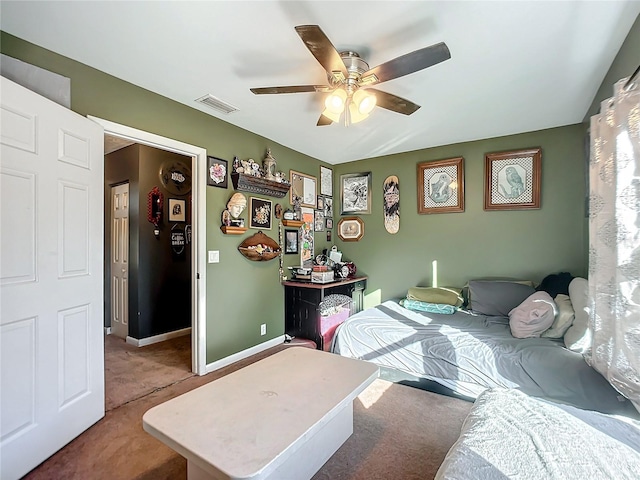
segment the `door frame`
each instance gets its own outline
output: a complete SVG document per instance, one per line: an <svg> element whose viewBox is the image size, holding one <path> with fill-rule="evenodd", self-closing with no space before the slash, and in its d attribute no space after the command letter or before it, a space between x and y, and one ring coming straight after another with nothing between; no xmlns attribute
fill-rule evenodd
<svg viewBox="0 0 640 480"><path fill-rule="evenodd" d="M205 261L206 233L206 179L207 157L206 149L116 123L89 115L87 117L103 127L104 133L138 143L187 156L192 158L192 265L192 299L192 317L191 321L192 331L192 371L199 375L207 374L206 367L206 265Z"/></svg>

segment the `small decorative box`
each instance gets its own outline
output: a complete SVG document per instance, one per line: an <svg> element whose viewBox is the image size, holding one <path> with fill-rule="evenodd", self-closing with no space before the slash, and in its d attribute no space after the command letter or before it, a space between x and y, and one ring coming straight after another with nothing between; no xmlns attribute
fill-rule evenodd
<svg viewBox="0 0 640 480"><path fill-rule="evenodd" d="M315 271L311 273L311 282L314 283L324 283L333 282L334 280L334 273L333 271L321 272L315 272Z"/></svg>

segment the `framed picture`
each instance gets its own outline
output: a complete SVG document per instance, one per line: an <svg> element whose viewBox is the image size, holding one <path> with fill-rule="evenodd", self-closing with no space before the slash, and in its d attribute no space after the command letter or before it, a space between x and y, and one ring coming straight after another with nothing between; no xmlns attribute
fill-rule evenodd
<svg viewBox="0 0 640 480"><path fill-rule="evenodd" d="M185 200L175 199L169 199L169 222L184 222L186 219L186 214L185 207L186 203Z"/></svg>
<svg viewBox="0 0 640 480"><path fill-rule="evenodd" d="M372 175L370 171L365 173L360 173L344 174L340 176L340 189L342 206L341 210L341 214L371 214L371 191Z"/></svg>
<svg viewBox="0 0 640 480"><path fill-rule="evenodd" d="M324 209L325 217L333 217L333 198L329 197L325 197L324 200Z"/></svg>
<svg viewBox="0 0 640 480"><path fill-rule="evenodd" d="M314 231L318 232L319 231L324 231L325 229L325 222L324 211L322 210L315 210L314 215Z"/></svg>
<svg viewBox="0 0 640 480"><path fill-rule="evenodd" d="M285 230L285 254L298 254L298 230Z"/></svg>
<svg viewBox="0 0 640 480"><path fill-rule="evenodd" d="M417 168L418 214L464 212L464 160L461 156L456 158L418 163Z"/></svg>
<svg viewBox="0 0 640 480"><path fill-rule="evenodd" d="M250 197L250 228L264 229L271 230L272 206L272 201L254 197Z"/></svg>
<svg viewBox="0 0 640 480"><path fill-rule="evenodd" d="M333 196L333 171L331 168L320 166L320 194L331 197Z"/></svg>
<svg viewBox="0 0 640 480"><path fill-rule="evenodd" d="M300 247L300 265L306 267L311 267L313 263L314 253L314 233L313 229L314 225L314 210L307 207L302 207L301 210L303 224L300 228L300 241L299 239Z"/></svg>
<svg viewBox="0 0 640 480"><path fill-rule="evenodd" d="M356 217L345 217L340 219L338 223L337 229L337 233L339 238L344 241L357 241L361 239L364 235L364 222L360 218Z"/></svg>
<svg viewBox="0 0 640 480"><path fill-rule="evenodd" d="M541 148L532 148L523 150L491 153L485 155L485 177L484 210L505 210L540 209L541 159Z"/></svg>
<svg viewBox="0 0 640 480"><path fill-rule="evenodd" d="M207 178L207 185L226 189L228 186L228 177L227 173L228 163L226 160L221 159L211 156L207 156L208 161Z"/></svg>
<svg viewBox="0 0 640 480"><path fill-rule="evenodd" d="M326 225L326 229L331 230L333 227L333 219L331 218L327 218L325 219Z"/></svg>
<svg viewBox="0 0 640 480"><path fill-rule="evenodd" d="M291 170L290 171L290 181L291 185L290 190L290 204L295 205L296 198L299 199L299 203L301 207L307 207L315 209L316 207L316 177L311 176L306 174Z"/></svg>
<svg viewBox="0 0 640 480"><path fill-rule="evenodd" d="M325 197L322 195L317 195L317 204L316 208L319 210L322 210L324 213L325 203Z"/></svg>

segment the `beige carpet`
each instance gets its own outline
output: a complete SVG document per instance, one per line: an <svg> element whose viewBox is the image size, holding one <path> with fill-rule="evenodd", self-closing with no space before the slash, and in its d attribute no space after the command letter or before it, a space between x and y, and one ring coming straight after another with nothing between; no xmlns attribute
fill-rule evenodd
<svg viewBox="0 0 640 480"><path fill-rule="evenodd" d="M108 334L105 338L105 407L107 411L148 394L154 391L195 375L191 371L191 339L190 335L178 337L162 342L142 347L137 347L126 343L124 339Z"/></svg>
<svg viewBox="0 0 640 480"><path fill-rule="evenodd" d="M470 403L377 379L354 403L354 433L317 473L314 479L429 479L433 477L445 454L458 436L463 421L471 407ZM41 479L122 479L153 480L186 478L186 460L142 430L141 417L148 409L167 400L229 373L250 363L286 347L279 346L203 377L193 376L107 411L104 418L25 477L30 480Z"/></svg>

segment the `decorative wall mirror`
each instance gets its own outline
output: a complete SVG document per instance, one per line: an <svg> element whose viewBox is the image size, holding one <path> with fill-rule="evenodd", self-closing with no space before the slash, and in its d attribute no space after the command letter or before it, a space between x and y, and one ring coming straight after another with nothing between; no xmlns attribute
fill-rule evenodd
<svg viewBox="0 0 640 480"><path fill-rule="evenodd" d="M157 186L154 186L148 194L148 221L154 225L154 233L157 237L159 234L159 225L162 219L163 203L164 198L162 193Z"/></svg>

